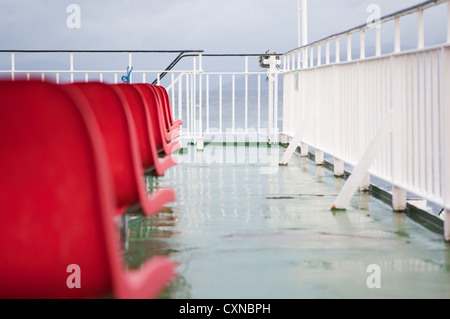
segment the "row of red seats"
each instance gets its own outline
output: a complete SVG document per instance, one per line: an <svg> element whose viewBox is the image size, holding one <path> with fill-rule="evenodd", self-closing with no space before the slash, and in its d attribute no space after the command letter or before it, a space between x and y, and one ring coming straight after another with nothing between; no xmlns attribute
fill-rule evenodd
<svg viewBox="0 0 450 319"><path fill-rule="evenodd" d="M171 188L161 188L147 195L143 175L148 174L160 176L176 163L170 155L181 147L175 138L179 136L180 121L173 120L167 93L163 87L146 84L119 84L85 83L59 84L37 81L0 81L0 205L1 209L0 234L0 298L98 298L112 293L114 298L156 298L175 275L175 265L168 257L158 256L150 259L138 270L128 270L123 259L118 233L117 218L126 213L128 209L139 204L144 214L150 217L176 198Z"/></svg>

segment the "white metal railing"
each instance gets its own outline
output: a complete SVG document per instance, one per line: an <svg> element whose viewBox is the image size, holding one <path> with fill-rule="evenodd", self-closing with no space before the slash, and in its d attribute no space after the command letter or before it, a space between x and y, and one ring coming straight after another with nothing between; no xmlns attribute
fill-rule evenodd
<svg viewBox="0 0 450 319"><path fill-rule="evenodd" d="M370 175L376 176L393 185L393 210L405 210L407 203L407 191L445 208L445 238L450 241L450 124L450 95L449 91L450 81L450 0L436 0L423 3L380 19L376 24L375 55L367 59L365 49L365 33L369 26L365 25L332 36L286 53L283 57L284 70L282 71L284 84L283 103L283 124L282 139L291 138L289 147L279 163L286 164L297 146L301 146L303 156L307 154L308 146L314 147L317 165L323 163L324 153L330 154L334 159L335 175L344 175L344 162L355 167L334 204L334 209L346 209L356 189L370 186ZM424 25L424 10L436 6L447 9L447 39L447 43L425 48ZM401 52L400 18L417 12L418 22L418 37L417 49ZM391 20L395 23L395 35L394 52L381 55L380 25ZM360 54L357 60L352 59L351 35L355 33L360 33ZM347 36L347 61L341 61L340 40ZM335 61L331 62L329 48L332 41L336 44ZM325 64L322 64L322 45L325 46Z"/></svg>
<svg viewBox="0 0 450 319"><path fill-rule="evenodd" d="M0 65L11 65L0 71L0 76L11 80L24 79L36 79L53 81L57 83L85 82L96 81L110 83L122 83L122 76L127 76L127 68L133 67L130 74L130 83L151 83L163 85L167 88L174 114L185 123L182 127L181 138L184 142L195 141L201 149L205 138L210 141L278 141L278 84L278 67L275 55L264 54L269 60L273 60L273 67L262 70L259 66L259 54L205 54L200 50L162 51L124 51L110 50L104 51L80 50L76 51L32 50L22 50L12 51L0 50ZM67 67L63 68L53 68L31 69L17 66L23 63L24 58L38 54L57 55ZM161 55L180 54L167 69L153 69L143 68L134 63L137 55L144 55L150 60L155 59L155 54ZM116 61L111 69L85 68L76 68L77 63L81 56L101 56L103 60L108 60L113 54L122 56L120 62ZM240 61L239 63L221 64L219 71L204 70L204 58L215 60L224 57ZM173 67L182 57L192 61L182 69ZM238 64L240 69L236 71L230 70ZM122 68L116 67L119 62Z"/></svg>
<svg viewBox="0 0 450 319"><path fill-rule="evenodd" d="M250 62L252 67L259 66L258 61L260 55L250 54L204 54L199 58L194 57L193 70L189 72L172 72L170 84L166 87L169 93L175 114L184 121L183 130L183 138L197 142L200 149L204 140L219 142L272 141L278 141L278 94L278 70L275 57L273 59L274 65L266 71L254 70L250 72ZM233 71L229 65L220 65L220 71L208 71L203 68L204 59L216 60L224 57L239 60L242 70Z"/></svg>

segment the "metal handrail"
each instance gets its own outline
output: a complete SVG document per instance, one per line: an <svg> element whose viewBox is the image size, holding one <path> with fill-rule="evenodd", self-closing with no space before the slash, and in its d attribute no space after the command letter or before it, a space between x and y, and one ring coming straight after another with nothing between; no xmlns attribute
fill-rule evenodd
<svg viewBox="0 0 450 319"><path fill-rule="evenodd" d="M411 14L416 12L420 9L426 9L442 3L448 2L448 0L430 0L398 11L387 15L380 18L377 22L384 23L395 19L395 18ZM351 28L345 31L340 32L310 43L309 44L292 49L283 54L285 55L290 54L299 50L318 45L342 36L354 33L360 30L369 28L367 23Z"/></svg>

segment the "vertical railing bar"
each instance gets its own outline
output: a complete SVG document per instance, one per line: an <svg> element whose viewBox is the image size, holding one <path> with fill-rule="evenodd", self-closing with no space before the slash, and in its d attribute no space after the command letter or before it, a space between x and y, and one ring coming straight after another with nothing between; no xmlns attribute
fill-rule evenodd
<svg viewBox="0 0 450 319"><path fill-rule="evenodd" d="M14 81L15 81L15 52L11 52L11 80Z"/></svg>
<svg viewBox="0 0 450 319"><path fill-rule="evenodd" d="M209 132L210 126L209 120L210 114L210 110L209 89L209 74L207 74L206 77L206 132Z"/></svg>
<svg viewBox="0 0 450 319"><path fill-rule="evenodd" d="M425 68L426 75L425 84L426 89L425 96L425 111L426 117L425 121L426 137L426 149L424 150L426 153L426 161L427 173L426 171L427 183L426 188L428 193L432 193L433 186L432 179L433 178L432 151L433 144L432 133L433 132L432 127L433 123L432 122L432 90L431 86L432 82L432 75L431 54L426 53L425 58L426 56L425 63L426 63Z"/></svg>
<svg viewBox="0 0 450 319"><path fill-rule="evenodd" d="M276 69L275 72L274 91L274 142L277 143L278 143L278 77Z"/></svg>
<svg viewBox="0 0 450 319"><path fill-rule="evenodd" d="M268 125L267 130L268 138L268 142L271 143L271 138L273 127L273 82L271 78L270 78L272 75L269 70L268 78L269 76L269 83L268 102Z"/></svg>
<svg viewBox="0 0 450 319"><path fill-rule="evenodd" d="M381 26L379 22L376 27L376 55L378 58L381 54Z"/></svg>
<svg viewBox="0 0 450 319"><path fill-rule="evenodd" d="M182 81L183 77L184 76L180 75L178 83L178 118L181 119L182 119Z"/></svg>
<svg viewBox="0 0 450 319"><path fill-rule="evenodd" d="M380 75L379 84L381 93L380 104L381 102L380 113L380 123L382 122L384 117L387 112L386 108L387 100L387 92L386 88L388 84L387 74L386 69L386 59L382 59L384 60L380 60ZM384 177L388 177L387 170L388 166L387 161L388 163L388 158L387 147L388 143L385 143L382 151L383 153L383 158L381 168ZM377 29L378 31L378 26Z"/></svg>
<svg viewBox="0 0 450 319"><path fill-rule="evenodd" d="M447 43L450 43L450 0L447 0Z"/></svg>
<svg viewBox="0 0 450 319"><path fill-rule="evenodd" d="M350 33L348 33L347 36L347 61L351 61L352 59L352 38Z"/></svg>
<svg viewBox="0 0 450 319"><path fill-rule="evenodd" d="M186 107L187 131L190 136L191 134L191 128L190 124L191 120L190 107L190 90L189 85L190 79L190 75L188 72L186 75Z"/></svg>
<svg viewBox="0 0 450 319"><path fill-rule="evenodd" d="M223 99L222 94L222 74L220 74L219 77L219 127L220 133L223 133L223 127L222 110Z"/></svg>
<svg viewBox="0 0 450 319"><path fill-rule="evenodd" d="M361 29L360 34L360 59L365 59L366 56L365 51L365 29Z"/></svg>
<svg viewBox="0 0 450 319"><path fill-rule="evenodd" d="M56 72L56 83L59 84L60 82L59 76L59 72ZM28 75L27 78L29 81Z"/></svg>
<svg viewBox="0 0 450 319"><path fill-rule="evenodd" d="M395 30L394 51L395 53L399 53L401 50L401 42L400 23L400 16L397 15L395 18Z"/></svg>
<svg viewBox="0 0 450 319"><path fill-rule="evenodd" d="M438 197L442 197L441 189L440 184L441 186L440 157L435 155L440 153L440 131L439 129L440 125L439 121L440 121L439 107L440 105L439 92L441 85L439 78L439 70L440 64L438 52L434 51L433 53L432 82L431 84L433 92L432 108L433 128L433 147L432 151L433 157L434 185L434 189L433 193Z"/></svg>
<svg viewBox="0 0 450 319"><path fill-rule="evenodd" d="M413 175L413 185L419 185L420 181L419 176L420 178L419 171L419 152L420 154L419 141L418 130L419 126L418 103L418 76L417 55L413 55L414 58L412 62L412 71L413 71L412 75L413 85L412 97L413 119L413 128L415 128L413 131L413 143L414 147L413 152L413 168L414 166Z"/></svg>
<svg viewBox="0 0 450 319"><path fill-rule="evenodd" d="M70 82L73 83L74 81L74 59L73 52L70 52Z"/></svg>
<svg viewBox="0 0 450 319"><path fill-rule="evenodd" d="M408 147L407 156L408 159L407 164L407 181L410 185L414 183L414 149L413 151L414 139L413 133L412 131L414 118L413 117L413 106L414 108L413 99L413 71L411 61L411 56L405 56L406 72L406 103L409 107L407 109L407 116L406 120L407 124L407 143Z"/></svg>
<svg viewBox="0 0 450 319"><path fill-rule="evenodd" d="M100 72L100 77L99 75L100 79L100 82L103 83L103 72Z"/></svg>
<svg viewBox="0 0 450 319"><path fill-rule="evenodd" d="M423 8L419 8L418 11L418 42L417 46L419 50L424 48L424 12Z"/></svg>
<svg viewBox="0 0 450 319"><path fill-rule="evenodd" d="M258 81L258 89L257 87L258 93L257 107L258 121L258 133L260 133L261 129L261 77L259 73L257 77Z"/></svg>
<svg viewBox="0 0 450 319"><path fill-rule="evenodd" d="M232 74L232 131L234 134L235 130L235 74Z"/></svg>
<svg viewBox="0 0 450 319"><path fill-rule="evenodd" d="M322 65L322 46L320 43L317 47L317 65L320 66Z"/></svg>
<svg viewBox="0 0 450 319"><path fill-rule="evenodd" d="M425 108L426 110L425 97L426 90L425 85L425 57L424 53L418 53L419 61L419 88L418 92L419 96L419 125L418 129L420 138L419 145L420 161L419 159L420 167L420 181L419 185L421 190L426 190L426 178L425 174L426 170L426 139L425 141L426 128L425 124L426 122L425 117L426 115Z"/></svg>
<svg viewBox="0 0 450 319"><path fill-rule="evenodd" d="M171 107L173 114L177 114L175 112L175 107L176 103L175 98L175 82L174 84L175 79L175 75L172 71L171 76ZM145 73L143 73L143 83L145 83Z"/></svg>
<svg viewBox="0 0 450 319"><path fill-rule="evenodd" d="M386 90L386 81L387 83L386 74L386 63L384 58L383 60L379 60L379 78L378 83L379 89L381 93L380 96L380 100L379 119L378 123L382 123L383 119L387 115L386 100L387 93ZM389 178L387 173L388 169L388 164L387 164L389 156L388 157L387 149L388 143L385 143L382 150L382 157L380 167L381 172L383 177ZM406 170L406 164L404 168ZM405 107L407 105L404 103ZM406 149L406 144L404 148ZM379 29L377 26L377 30ZM406 155L406 150L405 152Z"/></svg>
<svg viewBox="0 0 450 319"><path fill-rule="evenodd" d="M201 54L199 57L199 83L198 92L199 98L198 96L199 102L199 118L198 131L200 136L198 137L203 138L203 79L201 63Z"/></svg>
<svg viewBox="0 0 450 319"><path fill-rule="evenodd" d="M330 64L330 42L328 39L326 42L326 65Z"/></svg>
<svg viewBox="0 0 450 319"><path fill-rule="evenodd" d="M248 56L246 56L245 59L245 122L244 126L246 134L248 131Z"/></svg>
<svg viewBox="0 0 450 319"><path fill-rule="evenodd" d="M191 123L191 127L192 137L195 137L197 132L196 131L195 114L196 116L196 103L195 84L196 84L194 71L190 75L190 107Z"/></svg>
<svg viewBox="0 0 450 319"><path fill-rule="evenodd" d="M193 71L191 77L191 102L192 100L191 109L191 121L192 121L191 125L193 134L194 139L197 133L196 127L197 129L196 120L196 107L197 109L196 100L196 81L197 61L197 57L193 57Z"/></svg>
<svg viewBox="0 0 450 319"><path fill-rule="evenodd" d="M128 64L131 70L132 64L132 54L133 53L129 52L128 57ZM132 75L132 72L129 76L129 82L130 84L133 83L132 80L133 73Z"/></svg>

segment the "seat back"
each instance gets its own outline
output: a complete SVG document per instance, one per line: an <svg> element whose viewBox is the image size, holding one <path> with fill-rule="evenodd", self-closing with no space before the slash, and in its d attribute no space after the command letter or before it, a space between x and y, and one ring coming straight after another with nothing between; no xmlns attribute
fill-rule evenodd
<svg viewBox="0 0 450 319"><path fill-rule="evenodd" d="M160 102L156 94L148 84L142 83L132 84L143 94L146 106L150 114L155 140L157 147L158 152L162 152L164 149L164 144L168 144L165 140L165 134L167 131L163 117L159 104Z"/></svg>
<svg viewBox="0 0 450 319"><path fill-rule="evenodd" d="M170 119L168 109L168 101L166 100L166 96L163 93L160 86L148 84L155 92L157 96L158 101L159 99L160 110L162 113L165 125L165 126L169 131L172 126L172 122Z"/></svg>
<svg viewBox="0 0 450 319"><path fill-rule="evenodd" d="M153 131L152 123L150 117L149 111L144 103L142 94L135 86L127 84L117 84L116 86L120 89L127 101L128 106L132 115L136 129L141 160L143 169L147 169L153 167L158 157L156 150L156 144Z"/></svg>
<svg viewBox="0 0 450 319"><path fill-rule="evenodd" d="M126 209L140 202L140 189L138 184L141 180L142 165L140 162L136 130L128 107L122 107L126 100L119 91L107 84L91 82L93 83L81 83L67 84L75 86L81 90L89 102L91 108L95 115L104 139L107 153L110 163L119 208L120 208L119 214L123 213Z"/></svg>
<svg viewBox="0 0 450 319"><path fill-rule="evenodd" d="M0 82L0 205L1 209L0 240L3 244L0 250L0 298L82 298L99 296L111 290L111 253L118 251L117 247L111 247L115 242L105 238L112 238L111 224L107 218L114 209L110 175L103 142L94 117L86 102L74 88L60 88L56 85L42 82ZM73 264L78 265L81 272L81 289L71 289L67 286L68 266ZM68 89L77 99L76 103L67 93Z"/></svg>
<svg viewBox="0 0 450 319"><path fill-rule="evenodd" d="M173 116L172 110L170 102L170 99L167 91L163 86L159 86L155 85L155 89L156 87L160 93L161 96L165 106L164 109L165 109L167 120L168 118L169 127L177 124Z"/></svg>

